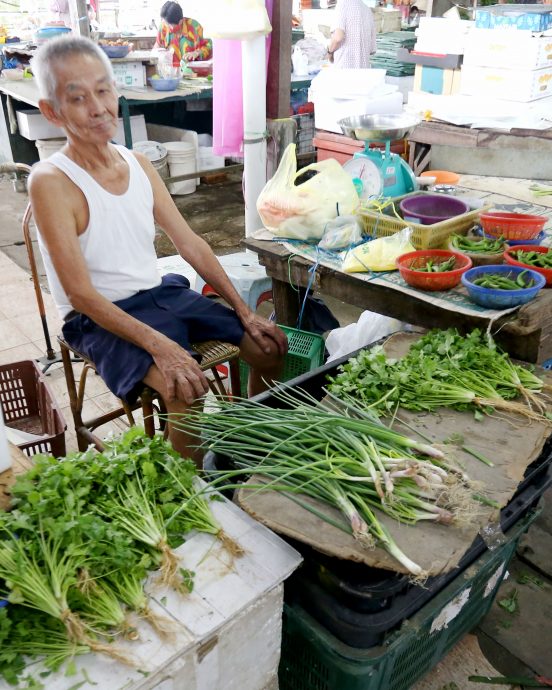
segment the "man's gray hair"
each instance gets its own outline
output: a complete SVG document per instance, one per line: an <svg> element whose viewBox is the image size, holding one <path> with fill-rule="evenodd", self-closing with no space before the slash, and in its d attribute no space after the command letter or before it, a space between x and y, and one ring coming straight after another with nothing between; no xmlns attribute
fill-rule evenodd
<svg viewBox="0 0 552 690"><path fill-rule="evenodd" d="M103 65L110 78L114 79L113 69L110 60L102 49L90 39L78 36L64 36L48 40L39 48L32 60L31 65L33 73L37 81L41 98L55 102L57 84L56 63L65 61L76 55L87 55L98 59Z"/></svg>

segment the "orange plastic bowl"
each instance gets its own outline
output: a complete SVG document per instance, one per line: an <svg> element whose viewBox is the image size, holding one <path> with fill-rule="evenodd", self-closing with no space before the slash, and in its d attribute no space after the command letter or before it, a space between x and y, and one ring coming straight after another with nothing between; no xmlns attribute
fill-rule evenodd
<svg viewBox="0 0 552 690"><path fill-rule="evenodd" d="M435 170L429 170L424 172L419 176L424 177L436 177L435 184L445 184L456 185L461 177L457 174L452 172L447 171Z"/></svg>
<svg viewBox="0 0 552 690"><path fill-rule="evenodd" d="M481 213L480 218L481 224L484 232L495 237L503 236L507 240L530 240L536 237L542 230L547 219L546 217L527 214L499 212L497 211L492 211L485 213Z"/></svg>
<svg viewBox="0 0 552 690"><path fill-rule="evenodd" d="M514 258L513 254L520 250L527 251L532 251L545 254L549 251L549 247L530 245L516 245L509 248L504 252L504 259L507 264L518 266L530 269L544 276L546 280L546 286L552 286L552 269L539 267L523 263Z"/></svg>
<svg viewBox="0 0 552 690"><path fill-rule="evenodd" d="M441 291L451 289L459 284L463 273L472 267L472 260L462 253L445 250L420 250L404 254L398 257L396 264L401 276L408 285L425 291ZM447 260L452 256L456 257L455 269L450 271L430 273L416 270L412 268L424 266L429 258L433 258L438 264Z"/></svg>

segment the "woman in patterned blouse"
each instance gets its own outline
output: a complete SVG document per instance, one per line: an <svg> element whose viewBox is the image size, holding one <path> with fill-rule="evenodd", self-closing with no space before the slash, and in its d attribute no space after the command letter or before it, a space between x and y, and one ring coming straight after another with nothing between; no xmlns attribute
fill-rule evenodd
<svg viewBox="0 0 552 690"><path fill-rule="evenodd" d="M156 41L156 47L168 49L172 46L173 50L173 66L179 66L181 59L187 61L211 59L212 53L212 44L210 40L204 38L202 26L195 20L183 16L182 8L177 2L167 1L162 7L160 12L162 23Z"/></svg>

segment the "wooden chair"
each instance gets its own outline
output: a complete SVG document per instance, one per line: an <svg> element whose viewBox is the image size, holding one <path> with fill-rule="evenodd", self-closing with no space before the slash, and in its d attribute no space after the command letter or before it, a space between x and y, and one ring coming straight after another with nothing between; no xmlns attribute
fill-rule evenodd
<svg viewBox="0 0 552 690"><path fill-rule="evenodd" d="M106 414L85 421L82 417L87 376L90 370L96 371L93 363L68 345L62 337L58 337L66 382L79 449L84 450L91 444L102 451L103 445L99 437L93 433L95 429L119 417L126 416L130 426L135 424L133 412L141 407L143 413L145 430L150 436L155 433L154 412L165 413L160 396L146 385L142 390L136 405L131 408L121 400L120 406ZM220 371L223 364L228 363L231 396L238 399L241 395L239 364L239 347L220 341L207 341L191 345L202 357L200 365L202 370L209 372L208 381L211 390L216 396L228 397ZM47 346L46 365L44 371L53 364L60 361L51 345L45 309L30 231L32 211L29 203L23 217L23 233L27 250L36 298ZM81 359L84 363L83 370L77 385L72 363ZM160 420L160 428L164 428L164 421ZM72 352L77 359L71 356Z"/></svg>
<svg viewBox="0 0 552 690"><path fill-rule="evenodd" d="M96 371L93 363L76 350L70 347L62 337L58 337L66 382L79 450L85 450L91 444L101 451L104 447L102 441L93 431L99 427L117 418L125 416L131 426L136 424L133 413L137 408L142 410L145 431L150 437L155 434L155 415L159 416L159 429L165 430L165 421L160 415L167 413L162 400L156 391L144 385L140 393L136 404L132 407L120 399L120 406L102 415L83 421L83 411L87 376L90 371ZM200 364L202 371L209 371L208 381L211 391L217 396L227 398L228 394L218 369L223 363L228 363L231 387L231 397L240 397L241 393L239 363L239 347L220 341L206 341L192 345L193 349L203 357ZM82 359L84 364L78 383L75 378L71 353Z"/></svg>

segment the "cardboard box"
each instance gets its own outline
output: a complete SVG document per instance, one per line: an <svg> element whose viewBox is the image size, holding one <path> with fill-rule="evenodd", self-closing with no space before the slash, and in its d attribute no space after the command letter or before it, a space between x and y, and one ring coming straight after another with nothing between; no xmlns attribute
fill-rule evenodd
<svg viewBox="0 0 552 690"><path fill-rule="evenodd" d="M552 8L546 5L542 5L538 4L532 5L515 6L504 4L482 8L476 11L476 28L484 28L509 27L517 30L536 31L536 32L545 31L552 27Z"/></svg>
<svg viewBox="0 0 552 690"><path fill-rule="evenodd" d="M503 29L474 29L468 37L464 57L464 64L504 68L525 69L534 69L552 66L552 36L535 36L530 32L519 31L511 28Z"/></svg>
<svg viewBox="0 0 552 690"><path fill-rule="evenodd" d="M146 88L147 84L146 77L146 66L140 61L133 61L129 62L112 63L113 70L115 78L115 82L118 87L125 88Z"/></svg>
<svg viewBox="0 0 552 690"><path fill-rule="evenodd" d="M41 113L38 109L31 109L29 110L18 110L16 113L19 131L22 136L30 140L45 139L60 138L65 136L63 130L50 123Z"/></svg>
<svg viewBox="0 0 552 690"><path fill-rule="evenodd" d="M494 67L485 67L469 65L464 65L461 70L461 93L468 95L490 97L519 102L528 102L552 95L552 66L535 70L513 69L502 69Z"/></svg>
<svg viewBox="0 0 552 690"><path fill-rule="evenodd" d="M414 79L414 91L429 93L437 95L451 95L460 92L460 70L456 69L445 69L423 65L416 65Z"/></svg>

